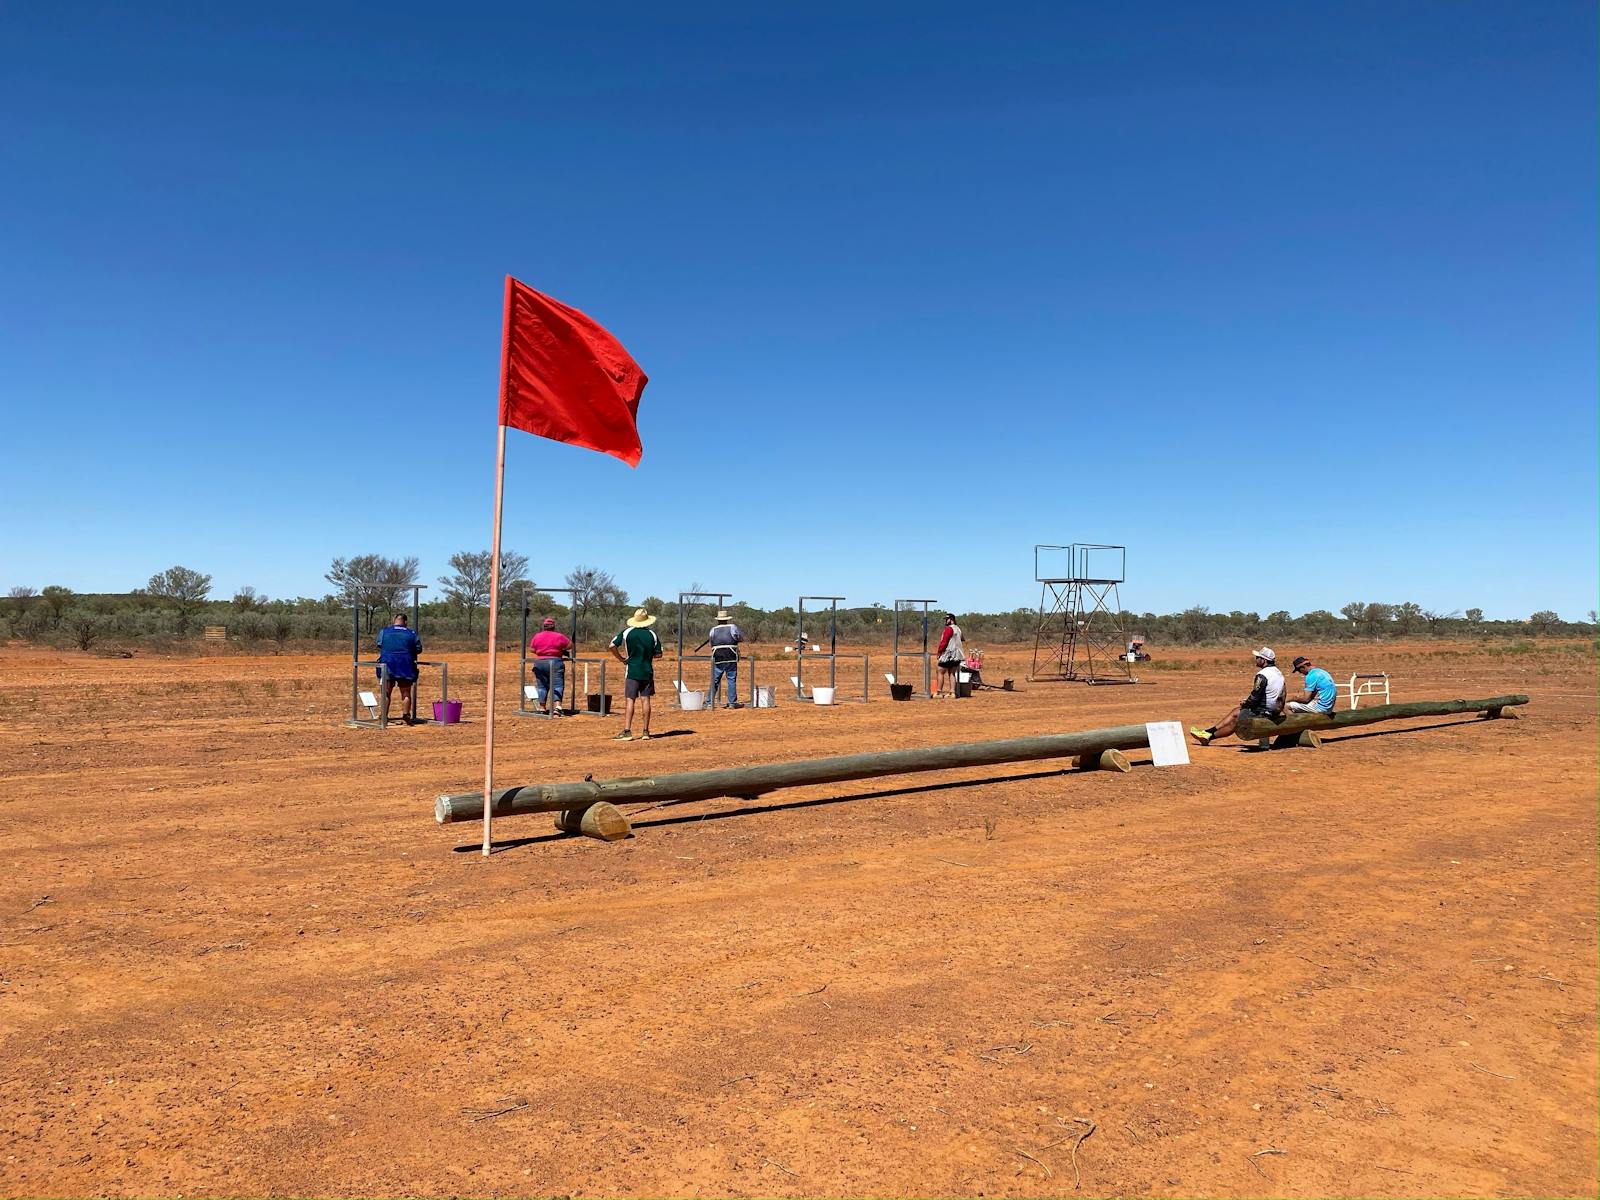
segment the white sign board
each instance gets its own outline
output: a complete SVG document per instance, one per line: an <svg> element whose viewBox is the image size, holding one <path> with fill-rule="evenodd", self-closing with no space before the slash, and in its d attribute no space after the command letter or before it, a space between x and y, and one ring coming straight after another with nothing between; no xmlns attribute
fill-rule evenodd
<svg viewBox="0 0 1600 1200"><path fill-rule="evenodd" d="M1181 722L1169 721L1147 723L1146 727L1154 766L1188 765L1190 760Z"/></svg>

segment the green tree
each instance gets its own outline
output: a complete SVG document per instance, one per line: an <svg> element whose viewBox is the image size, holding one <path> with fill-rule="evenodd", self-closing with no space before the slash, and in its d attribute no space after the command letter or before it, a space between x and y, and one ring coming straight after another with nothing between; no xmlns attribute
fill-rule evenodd
<svg viewBox="0 0 1600 1200"><path fill-rule="evenodd" d="M1422 609L1420 616L1427 624L1430 636L1437 636L1445 627L1447 622L1459 618L1462 614L1457 610L1446 612L1430 609Z"/></svg>
<svg viewBox="0 0 1600 1200"><path fill-rule="evenodd" d="M440 576L439 580L447 600L464 608L467 615L467 632L471 635L476 608L488 604L491 582L492 552L485 550L474 552L462 551L452 555L448 561L455 573L450 576ZM522 594L520 585L527 584L527 556L503 550L500 563L500 585L502 602L508 596Z"/></svg>
<svg viewBox="0 0 1600 1200"><path fill-rule="evenodd" d="M1477 626L1481 624L1484 617L1483 609L1474 607L1475 608L1468 608L1465 613L1465 618L1470 625Z"/></svg>
<svg viewBox="0 0 1600 1200"><path fill-rule="evenodd" d="M52 626L59 626L64 612L74 596L71 588L58 585L48 585L42 591L41 596L51 613Z"/></svg>
<svg viewBox="0 0 1600 1200"><path fill-rule="evenodd" d="M1414 602L1405 602L1394 608L1394 619L1401 634L1406 635L1412 632L1420 622L1422 618L1422 608Z"/></svg>
<svg viewBox="0 0 1600 1200"><path fill-rule="evenodd" d="M573 608L577 611L580 631L587 635L593 636L588 628L589 618L607 616L628 603L628 595L615 581L611 574L597 568L580 565L565 577L565 583L572 591Z"/></svg>
<svg viewBox="0 0 1600 1200"><path fill-rule="evenodd" d="M34 600L38 598L38 591L30 586L15 586L10 589L8 595L11 600L15 617L20 618L24 616Z"/></svg>
<svg viewBox="0 0 1600 1200"><path fill-rule="evenodd" d="M242 612L260 611L267 602L267 598L256 591L254 587L247 585L237 590L233 597L232 603L236 610Z"/></svg>
<svg viewBox="0 0 1600 1200"><path fill-rule="evenodd" d="M375 613L381 609L391 611L398 609L411 595L410 585L415 584L419 561L415 556L402 559L392 559L376 554L363 554L348 558L340 557L334 559L325 578L336 587L339 601L346 607L358 607L364 618L366 632L372 632Z"/></svg>
<svg viewBox="0 0 1600 1200"><path fill-rule="evenodd" d="M180 635L186 632L190 615L208 598L212 576L178 565L152 576L146 588L152 597L172 603L177 612L177 630Z"/></svg>
<svg viewBox="0 0 1600 1200"><path fill-rule="evenodd" d="M1550 632L1561 623L1561 619L1557 613L1551 610L1541 610L1531 614L1528 621L1537 634L1545 634Z"/></svg>

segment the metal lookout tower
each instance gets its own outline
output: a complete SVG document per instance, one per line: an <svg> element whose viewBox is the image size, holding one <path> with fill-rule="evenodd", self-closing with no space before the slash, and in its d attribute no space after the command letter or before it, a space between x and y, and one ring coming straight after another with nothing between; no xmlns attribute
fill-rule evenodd
<svg viewBox="0 0 1600 1200"><path fill-rule="evenodd" d="M1136 683L1126 658L1126 639L1122 624L1118 585L1125 580L1126 548L1120 545L1076 544L1069 546L1035 545L1035 580L1041 584L1041 597L1030 681L1078 681L1093 684Z"/></svg>

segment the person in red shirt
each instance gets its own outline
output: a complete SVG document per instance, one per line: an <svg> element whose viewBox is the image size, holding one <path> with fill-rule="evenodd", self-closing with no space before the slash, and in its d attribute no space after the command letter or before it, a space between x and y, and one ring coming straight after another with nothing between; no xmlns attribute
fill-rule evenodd
<svg viewBox="0 0 1600 1200"><path fill-rule="evenodd" d="M534 669L538 703L548 716L563 716L561 703L564 693L564 666L572 648L571 640L556 629L556 620L552 615L544 618L542 630L530 639L529 648L535 656Z"/></svg>
<svg viewBox="0 0 1600 1200"><path fill-rule="evenodd" d="M937 663L940 680L933 696L937 697L948 695L953 698L956 694L957 675L965 657L962 632L953 613L945 613L945 624L937 650Z"/></svg>

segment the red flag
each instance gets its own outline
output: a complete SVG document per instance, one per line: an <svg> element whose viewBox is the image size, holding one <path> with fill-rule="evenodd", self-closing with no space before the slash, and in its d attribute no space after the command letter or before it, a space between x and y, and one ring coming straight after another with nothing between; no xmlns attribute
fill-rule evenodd
<svg viewBox="0 0 1600 1200"><path fill-rule="evenodd" d="M508 276L506 286L500 413L500 424L554 440L610 454L635 467L643 454L637 428L637 405L648 378L615 337L580 311L564 305Z"/></svg>

